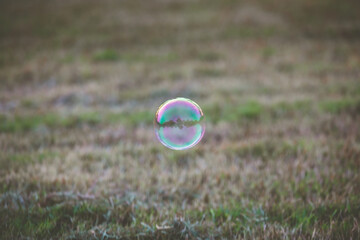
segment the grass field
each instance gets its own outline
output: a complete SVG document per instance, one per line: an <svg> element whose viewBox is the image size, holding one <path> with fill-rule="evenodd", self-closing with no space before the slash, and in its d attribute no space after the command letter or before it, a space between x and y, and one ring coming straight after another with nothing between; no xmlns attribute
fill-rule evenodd
<svg viewBox="0 0 360 240"><path fill-rule="evenodd" d="M360 236L360 2L327 0L258 1L210 0L155 0L151 1L129 0L83 1L7 0L0 3L0 239L356 239ZM153 118L158 107L165 101L177 97L191 98L201 106L205 114L206 130L204 138L196 147L185 151L175 151L165 148L157 141L153 127Z"/></svg>

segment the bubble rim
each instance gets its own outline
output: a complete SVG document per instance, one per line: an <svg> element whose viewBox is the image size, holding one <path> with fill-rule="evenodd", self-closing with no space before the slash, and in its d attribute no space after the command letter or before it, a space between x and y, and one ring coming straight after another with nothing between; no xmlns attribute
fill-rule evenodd
<svg viewBox="0 0 360 240"><path fill-rule="evenodd" d="M199 105L195 102L189 99L181 97L177 97L179 98L171 99L166 101L162 104L160 106L157 111L155 115L155 119L157 123L161 125L162 124L159 118L159 115L161 111L166 110L165 108L173 103L177 102L178 101L184 102L184 103L189 105L189 107L191 106L195 106L194 110L195 109L200 111L199 112L200 118L196 120L200 121L203 116L203 112Z"/></svg>
<svg viewBox="0 0 360 240"><path fill-rule="evenodd" d="M155 128L155 132L158 139L162 144L163 145L168 148L174 150L183 150L188 149L196 145L200 142L203 137L205 133L205 125L203 121L204 117L204 116L203 112L201 108L197 103L190 99L181 97L176 97L178 98L171 99L166 101L162 104L159 107L155 115L154 122ZM161 111L165 107L174 102L176 102L180 100L181 101L189 104L195 107L195 109L199 110L199 112L200 118L196 120L201 121L203 122L201 123L197 123L201 126L202 130L201 133L193 143L185 147L179 147L173 146L162 140L159 134L160 130L163 127L159 126L161 127L157 126L162 124L159 123L159 115Z"/></svg>

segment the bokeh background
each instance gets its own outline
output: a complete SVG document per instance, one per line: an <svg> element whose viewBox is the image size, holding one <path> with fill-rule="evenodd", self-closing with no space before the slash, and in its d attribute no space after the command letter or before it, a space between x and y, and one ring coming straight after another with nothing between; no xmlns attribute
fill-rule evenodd
<svg viewBox="0 0 360 240"><path fill-rule="evenodd" d="M269 239L355 239L359 237L360 203L360 1L310 0L218 0L106 0L102 1L22 0L1 0L0 5L0 231L3 239L240 239L244 238ZM201 106L205 114L206 132L202 142L190 150L176 151L166 149L156 139L152 121L159 105L174 97L189 97Z"/></svg>

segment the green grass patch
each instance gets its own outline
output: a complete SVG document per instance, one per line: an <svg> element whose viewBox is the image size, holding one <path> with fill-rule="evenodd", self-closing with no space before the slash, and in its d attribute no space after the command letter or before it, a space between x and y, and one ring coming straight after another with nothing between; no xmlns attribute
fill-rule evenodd
<svg viewBox="0 0 360 240"><path fill-rule="evenodd" d="M137 112L126 113L116 114L109 114L105 115L104 120L105 123L113 123L113 124L117 123L121 123L130 126L135 126L141 124L151 124L153 121L154 115L155 114L148 111L141 111Z"/></svg>
<svg viewBox="0 0 360 240"><path fill-rule="evenodd" d="M68 205L61 206L61 205L45 208L33 207L16 211L10 211L4 209L0 210L2 219L0 224L2 229L6 229L8 230L3 237L15 237L17 238L26 236L44 239L57 237L58 238L64 233L68 232L75 226L82 224L89 229L93 225L103 223L106 219L107 209L100 206L95 206L85 203L72 206Z"/></svg>
<svg viewBox="0 0 360 240"><path fill-rule="evenodd" d="M360 100L358 99L353 98L351 99L345 99L333 100L329 100L321 102L319 106L320 106L321 109L327 112L333 113L333 114L342 112L352 110L360 109Z"/></svg>
<svg viewBox="0 0 360 240"><path fill-rule="evenodd" d="M135 203L131 204L125 201L118 199L114 199L111 203L107 201L102 201L94 203L83 202L79 202L72 205L68 204L60 204L53 206L42 208L34 205L28 208L22 208L17 210L9 209L0 209L0 229L7 230L1 234L6 239L29 237L38 239L59 238L63 236L67 238L84 239L94 238L94 236L106 238L117 238L126 236L131 239L146 238L159 238L159 236L165 236L167 240L170 237L177 239L182 239L187 235L200 236L196 228L200 224L191 222L187 219L174 219L174 213L169 213L170 215L158 217L158 212L156 208L148 208ZM156 224L165 224L171 227L170 231L161 232L156 228ZM16 194L11 194L0 199L0 204L6 200L17 198Z"/></svg>
<svg viewBox="0 0 360 240"><path fill-rule="evenodd" d="M207 120L213 123L217 123L221 121L239 123L244 123L244 121L255 120L274 120L284 118L288 118L308 116L317 116L324 112L328 112L332 114L336 114L342 112L352 114L356 114L359 112L360 102L358 99L342 99L338 100L325 100L317 102L310 100L302 100L291 102L281 102L270 105L263 104L256 101L250 101L236 105L234 104L225 105L221 106L217 104L209 106L204 106L203 109Z"/></svg>
<svg viewBox="0 0 360 240"><path fill-rule="evenodd" d="M252 157L253 158L259 158L263 160L275 159L276 160L280 158L283 159L289 158L294 158L300 155L303 156L311 153L314 149L314 143L310 140L299 139L296 141L292 142L281 140L268 140L258 141L253 144L238 146L240 145L230 145L224 149L224 153L228 155L235 155L239 157L246 158Z"/></svg>
<svg viewBox="0 0 360 240"><path fill-rule="evenodd" d="M282 117L293 116L297 114L298 113L305 114L309 114L315 110L314 108L314 104L312 101L308 100L298 100L300 101L290 102L280 102L273 105L269 108L269 112L272 116L273 117L278 118Z"/></svg>
<svg viewBox="0 0 360 240"><path fill-rule="evenodd" d="M201 52L197 54L197 58L202 61L207 62L215 62L221 59L222 57L219 53L213 52Z"/></svg>
<svg viewBox="0 0 360 240"><path fill-rule="evenodd" d="M60 62L67 64L74 63L75 59L74 55L67 54L67 55L60 59Z"/></svg>
<svg viewBox="0 0 360 240"><path fill-rule="evenodd" d="M128 53L127 53L120 55L120 60L127 63L134 63L139 62L152 63L156 63L171 62L175 61L179 59L179 57L178 55L174 53L158 54L157 55L151 54Z"/></svg>
<svg viewBox="0 0 360 240"><path fill-rule="evenodd" d="M94 61L101 62L111 62L116 61L120 59L119 55L115 50L111 49L107 49L98 52L94 54L93 59Z"/></svg>
<svg viewBox="0 0 360 240"><path fill-rule="evenodd" d="M244 118L253 119L259 117L263 110L263 106L259 103L255 101L250 101L246 103L239 105L235 110L237 115Z"/></svg>
<svg viewBox="0 0 360 240"><path fill-rule="evenodd" d="M228 207L222 206L214 208L210 207L203 211L193 210L182 212L183 217L176 217L176 209L170 211L165 214L159 215L158 209L134 202L130 203L119 199L115 199L110 202L105 200L94 202L79 202L72 204L59 204L42 208L35 204L28 207L23 207L18 210L0 208L0 229L7 230L1 232L4 239L29 237L38 238L48 238L73 237L79 239L85 239L97 236L117 238L127 236L128 239L148 238L169 239L185 239L187 234L193 238L206 238L211 235L232 236L236 235L248 238L258 236L257 232L261 229L265 229L274 226L281 226L282 230L287 229L301 233L304 237L312 233L315 229L329 233L333 236L355 237L353 229L360 216L360 206L358 202L349 202L341 204L325 204L317 206L291 205L276 204L269 208L264 208L260 206L246 206L234 204ZM7 201L17 201L22 198L15 194L5 194L0 199L0 205ZM167 226L166 231L155 226Z"/></svg>
<svg viewBox="0 0 360 240"><path fill-rule="evenodd" d="M198 68L194 70L194 72L195 76L200 77L214 77L212 78L223 76L225 75L225 72L222 70L217 69L213 68L207 68L203 67L205 68Z"/></svg>
<svg viewBox="0 0 360 240"><path fill-rule="evenodd" d="M15 170L25 166L29 164L38 163L43 163L45 160L53 158L59 155L58 153L54 152L46 151L42 151L44 152L28 153L20 153L8 154L4 153L0 154L2 155L0 159L0 172L4 171L5 170L9 171L10 169Z"/></svg>
<svg viewBox="0 0 360 240"><path fill-rule="evenodd" d="M290 206L277 206L267 211L268 216L270 221L277 222L293 227L300 228L310 233L314 226L315 225L323 226L326 225L335 224L335 227L341 232L346 235L351 232L349 228L353 227L354 219L360 219L360 207L359 203L355 202L346 202L348 203L336 204L332 204L316 206L296 206L298 207ZM348 224L343 224L346 222Z"/></svg>
<svg viewBox="0 0 360 240"><path fill-rule="evenodd" d="M130 64L133 63L141 62L146 63L156 63L171 62L175 61L179 59L178 55L172 52L164 54L153 54L135 53L131 53L127 52L123 53L119 53L116 51L111 49L107 49L96 53L93 56L93 60L96 62L104 62L119 61Z"/></svg>
<svg viewBox="0 0 360 240"><path fill-rule="evenodd" d="M268 46L266 47L264 47L261 51L261 56L262 54L263 59L268 59L275 55L276 51L276 49L272 47Z"/></svg>
<svg viewBox="0 0 360 240"><path fill-rule="evenodd" d="M263 37L268 38L266 37L271 37L279 33L278 29L274 27L259 27L233 26L229 26L223 33L223 37L228 38L253 38Z"/></svg>
<svg viewBox="0 0 360 240"><path fill-rule="evenodd" d="M256 119L263 113L264 109L263 105L258 102L254 101L249 101L243 104L235 105L229 105L219 106L221 105L205 106L204 109L204 113L207 119L212 122L215 123L222 121L229 122L241 122L247 119Z"/></svg>
<svg viewBox="0 0 360 240"><path fill-rule="evenodd" d="M250 101L236 105L226 105L222 106L218 105L204 106L203 109L207 120L214 123L221 121L237 123L243 123L244 121L257 120L261 118L268 119L274 119L307 115L312 114L319 114L323 111L335 114L341 112L345 112L356 113L360 103L358 99L343 99L339 100L328 100L315 103L308 100L300 101L296 101L291 103L283 102L271 105L265 105L255 101ZM71 128L78 127L85 124L88 125L113 124L119 123L131 126L136 126L140 124L152 124L154 113L147 111L135 111L133 112L111 113L88 112L70 115L62 115L55 113L50 113L35 115L18 115L12 116L0 115L0 132L23 132L33 130L41 126L52 128L60 127L67 128Z"/></svg>
<svg viewBox="0 0 360 240"><path fill-rule="evenodd" d="M237 231L245 229L253 224L258 224L263 223L267 221L267 217L264 211L261 207L255 208L248 208L237 206L239 207L226 208L222 207L211 209L209 211L212 220L216 225L220 225L224 222L237 222Z"/></svg>
<svg viewBox="0 0 360 240"><path fill-rule="evenodd" d="M50 113L35 115L20 116L18 115L10 117L0 116L1 123L0 124L0 132L22 132L26 131L33 130L40 126L44 126L52 128L57 127L64 127L68 128L77 126L81 124L96 124L100 123L101 119L100 115L96 113L90 112L92 113L85 113L77 115L65 116L54 113Z"/></svg>
<svg viewBox="0 0 360 240"><path fill-rule="evenodd" d="M20 116L18 115L9 117L4 115L0 115L0 132L24 132L34 130L40 126L44 126L50 128L70 128L81 127L81 125L94 125L92 126L103 124L117 124L115 123L124 124L130 126L135 126L141 124L151 124L153 117L153 113L146 111L140 111L138 112L110 113L88 112L78 114L74 115L62 115L54 113L49 113L36 115L32 115Z"/></svg>
<svg viewBox="0 0 360 240"><path fill-rule="evenodd" d="M314 228L321 232L329 234L336 238L343 238L350 239L360 235L356 229L357 221L360 217L360 206L358 202L346 202L348 203L330 204L325 204L318 206L309 205L307 206L300 206L276 204L268 209L260 207L247 207L235 206L228 208L221 207L209 210L209 214L211 218L217 226L224 226L224 223L233 224L233 229L228 229L246 238L250 238L257 234L253 232L258 231L266 226L281 226L282 229L289 229L293 232L300 232L304 237L313 234Z"/></svg>

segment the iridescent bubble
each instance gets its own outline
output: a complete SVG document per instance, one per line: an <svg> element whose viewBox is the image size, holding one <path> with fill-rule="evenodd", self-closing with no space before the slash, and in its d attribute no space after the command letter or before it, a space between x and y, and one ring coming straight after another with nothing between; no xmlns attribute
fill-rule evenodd
<svg viewBox="0 0 360 240"><path fill-rule="evenodd" d="M205 131L204 116L202 111L198 104L189 99L183 98L177 98L175 99L169 100L161 105L156 113L154 124L157 137L162 144L170 149L179 150L183 150L194 146L199 143L203 136Z"/></svg>

